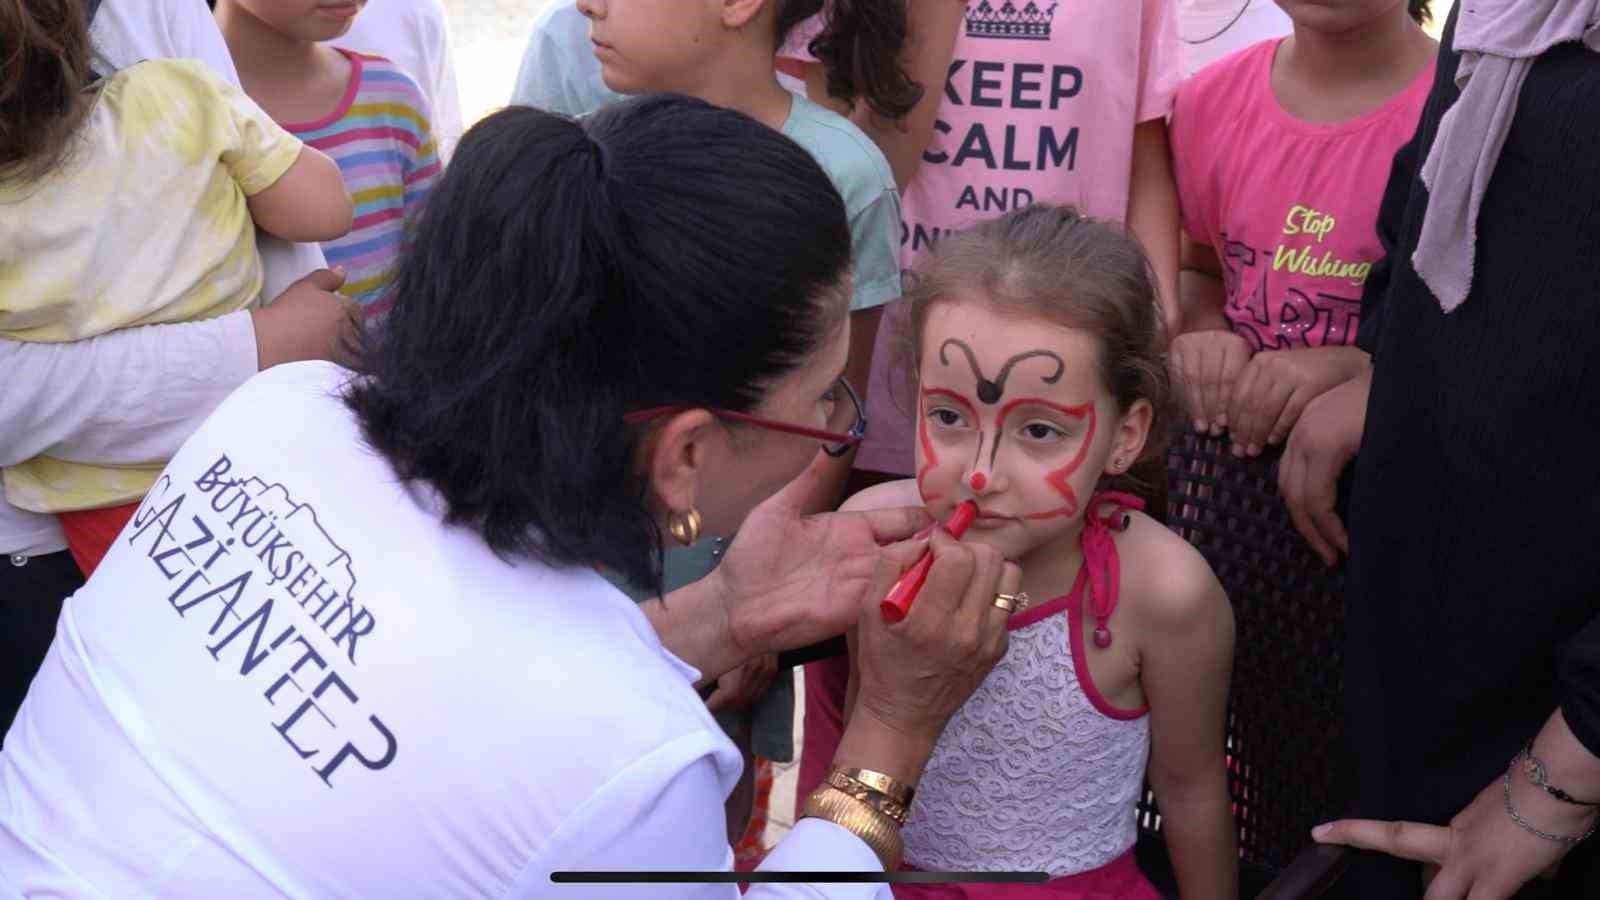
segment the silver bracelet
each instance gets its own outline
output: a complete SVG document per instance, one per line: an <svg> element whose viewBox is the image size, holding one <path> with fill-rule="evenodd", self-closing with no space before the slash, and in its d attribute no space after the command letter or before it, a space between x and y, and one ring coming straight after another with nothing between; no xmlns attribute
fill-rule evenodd
<svg viewBox="0 0 1600 900"><path fill-rule="evenodd" d="M1576 799L1560 788L1550 783L1544 762L1532 753L1533 739L1529 739L1512 763L1514 767L1520 764L1530 781L1555 799L1574 805L1600 808L1600 803Z"/></svg>
<svg viewBox="0 0 1600 900"><path fill-rule="evenodd" d="M1503 789L1505 808L1508 815L1520 828L1542 839L1572 847L1589 837L1595 832L1597 823L1600 823L1600 817L1590 823L1589 827L1582 835L1558 835L1541 830L1525 819L1514 808L1511 797L1511 772L1509 768L1503 778Z"/></svg>

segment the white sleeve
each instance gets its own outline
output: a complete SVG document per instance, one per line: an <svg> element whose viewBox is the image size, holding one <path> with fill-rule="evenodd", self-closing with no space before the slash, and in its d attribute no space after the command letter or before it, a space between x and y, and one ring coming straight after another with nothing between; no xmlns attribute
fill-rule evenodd
<svg viewBox="0 0 1600 900"><path fill-rule="evenodd" d="M247 310L204 321L127 329L69 343L25 343L0 339L0 461L0 466L10 466L44 453L65 460L116 465L170 459L194 430L232 391L256 373L257 353L253 323Z"/></svg>
<svg viewBox="0 0 1600 900"><path fill-rule="evenodd" d="M573 813L549 839L509 893L519 898L551 894L551 873L583 871L732 871L733 853L727 842L724 805L727 791L718 770L710 732L688 735L658 748L612 778ZM768 857L760 869L775 871L883 871L878 858L863 841L834 823L811 819L802 820ZM559 894L565 900L610 900L614 898L649 898L653 900L740 900L735 884L562 884ZM886 884L765 884L753 886L743 897L752 900L886 900L892 897Z"/></svg>
<svg viewBox="0 0 1600 900"><path fill-rule="evenodd" d="M101 58L114 69L125 68L143 60L166 58L194 58L205 62L231 83L238 85L238 76L226 45L208 8L200 2L175 2L171 0L104 0L94 17L91 29L91 43Z"/></svg>
<svg viewBox="0 0 1600 900"><path fill-rule="evenodd" d="M447 164L465 129L454 60L452 35L448 18L441 8L439 23L441 33L437 39L438 53L435 65L431 122L441 162Z"/></svg>

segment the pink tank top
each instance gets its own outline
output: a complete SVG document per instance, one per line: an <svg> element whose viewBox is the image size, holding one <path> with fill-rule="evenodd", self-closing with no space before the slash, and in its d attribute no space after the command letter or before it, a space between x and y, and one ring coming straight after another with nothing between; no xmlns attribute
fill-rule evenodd
<svg viewBox="0 0 1600 900"><path fill-rule="evenodd" d="M1126 494L1106 493L1092 499L1082 535L1083 563L1070 593L1013 617L1007 654L947 726L919 783L912 815L904 830L906 862L920 869L944 871L1045 871L1055 878L1090 871L1111 863L1131 849L1137 836L1135 803L1142 790L1149 751L1148 711L1113 708L1094 686L1088 668L1082 624L1085 613L1099 622L1095 642L1107 647L1114 636L1104 628L1117 602L1121 568L1111 530L1129 508L1142 508L1142 501Z"/></svg>

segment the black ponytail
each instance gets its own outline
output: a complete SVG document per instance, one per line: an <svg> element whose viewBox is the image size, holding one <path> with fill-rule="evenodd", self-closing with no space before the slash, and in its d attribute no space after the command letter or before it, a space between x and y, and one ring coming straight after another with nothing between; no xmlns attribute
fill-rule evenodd
<svg viewBox="0 0 1600 900"><path fill-rule="evenodd" d="M907 114L923 96L923 88L912 80L900 63L908 35L907 0L827 0L785 0L779 16L779 45L796 24L822 11L824 15L823 28L807 47L826 72L828 95L847 101L863 100L877 114L895 120Z"/></svg>
<svg viewBox="0 0 1600 900"><path fill-rule="evenodd" d="M1432 20L1431 7L1431 0L1408 0L1408 11L1414 20L1421 24L1426 25Z"/></svg>
<svg viewBox="0 0 1600 900"><path fill-rule="evenodd" d="M449 521L473 528L501 555L528 555L555 565L602 565L659 591L661 534L645 505L648 486L636 469L640 429L624 424L627 411L666 405L751 410L772 383L804 361L846 316L843 291L834 290L849 266L850 236L842 201L812 157L780 133L738 113L682 97L659 95L616 104L579 122L526 107L507 107L469 130L427 201L401 266L395 307L363 351L369 378L357 382L347 397L369 441L404 479L428 483L443 498Z"/></svg>

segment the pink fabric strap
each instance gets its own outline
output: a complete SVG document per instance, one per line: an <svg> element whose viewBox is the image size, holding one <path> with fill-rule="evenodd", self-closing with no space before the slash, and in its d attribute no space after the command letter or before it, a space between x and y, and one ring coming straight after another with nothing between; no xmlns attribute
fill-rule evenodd
<svg viewBox="0 0 1600 900"><path fill-rule="evenodd" d="M1115 609L1120 589L1120 561L1111 532L1114 525L1119 525L1126 509L1144 509L1144 502L1139 498L1122 492L1105 492L1091 498L1080 543L1083 553L1083 561L1078 574L1069 592L1012 617L1008 623L1009 631L1024 628L1079 602L1080 595L1088 594L1088 611L1102 628ZM1101 512L1107 505L1111 507L1109 511Z"/></svg>
<svg viewBox="0 0 1600 900"><path fill-rule="evenodd" d="M1089 592L1086 605L1087 612L1096 619L1095 644L1103 649L1111 644L1111 634L1106 624L1115 609L1120 590L1120 561L1112 532L1113 527L1120 529L1126 509L1143 509L1145 503L1139 498L1120 492L1107 492L1093 496L1087 513L1081 543L1084 558L1082 568L1088 575ZM1108 512L1101 512L1106 507L1110 508Z"/></svg>

